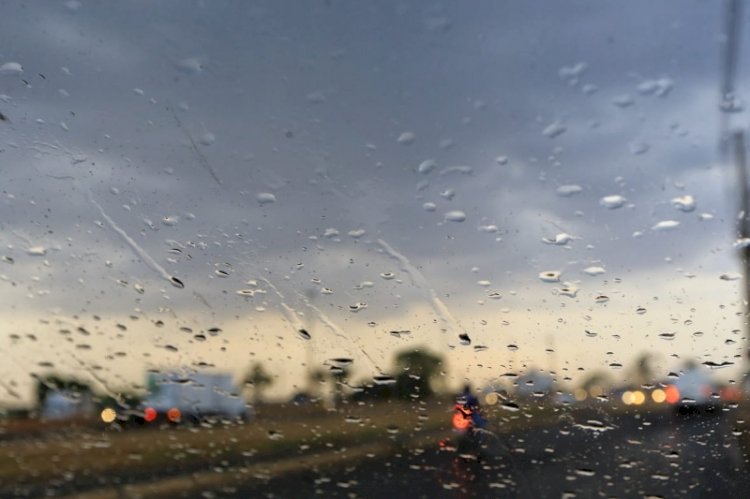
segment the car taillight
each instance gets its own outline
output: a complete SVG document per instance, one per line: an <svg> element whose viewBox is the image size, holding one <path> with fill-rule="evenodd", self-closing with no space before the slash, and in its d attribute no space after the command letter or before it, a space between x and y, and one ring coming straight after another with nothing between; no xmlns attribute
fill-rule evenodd
<svg viewBox="0 0 750 499"><path fill-rule="evenodd" d="M167 417L169 421L173 423L177 423L180 422L181 418L181 411L177 408L172 408L167 411Z"/></svg>
<svg viewBox="0 0 750 499"><path fill-rule="evenodd" d="M149 407L144 410L144 420L147 422L153 422L157 417L157 411L153 408Z"/></svg>

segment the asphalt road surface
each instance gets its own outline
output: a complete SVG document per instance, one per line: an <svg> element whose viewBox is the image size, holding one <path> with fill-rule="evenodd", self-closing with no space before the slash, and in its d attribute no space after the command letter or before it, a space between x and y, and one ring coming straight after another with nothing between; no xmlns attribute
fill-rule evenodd
<svg viewBox="0 0 750 499"><path fill-rule="evenodd" d="M349 463L344 468L308 471L294 475L255 481L232 493L240 497L366 497L370 498L503 497L545 498L580 497L658 498L750 497L750 468L738 444L735 429L726 414L681 416L625 416L604 424L603 428L585 421L573 421L563 427L532 430L491 439L484 460L463 459L455 452L441 451L438 443L402 452L394 457L367 459Z"/></svg>

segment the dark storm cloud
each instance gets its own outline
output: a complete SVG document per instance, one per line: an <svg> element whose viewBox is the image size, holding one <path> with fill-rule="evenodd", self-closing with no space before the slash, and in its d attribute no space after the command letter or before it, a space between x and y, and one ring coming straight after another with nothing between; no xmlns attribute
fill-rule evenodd
<svg viewBox="0 0 750 499"><path fill-rule="evenodd" d="M90 298L102 307L134 301L111 288L118 277L166 288L177 306L195 302L193 295L175 290L142 264L88 199L89 192L114 222L161 265L192 287L199 282L210 303L235 303L216 293L240 289L245 281L218 280L213 272L226 262L241 267L244 280L263 272L293 273L290 288L308 287L310 278L330 267L330 281L347 289L396 265L375 243L381 237L425 270L431 285L459 291L476 282L473 265L494 276L513 271L505 286L526 285L539 271L566 266L569 261L600 262L609 269L625 271L659 267L666 255L691 263L716 238L732 239L721 175L707 168L715 163L720 11L715 5L546 3L460 5L407 3L360 5L333 1L300 6L277 2L209 4L157 3L5 6L12 18L0 62L20 61L24 73L0 75L1 92L9 97L0 108L12 123L1 123L7 191L16 195L5 211L3 227L26 231L30 240L57 241L67 273L51 277L50 287L65 289L69 276L85 272L94 283ZM671 208L670 199L683 194L695 195L699 209L686 215ZM577 237L567 250L540 242L561 231ZM613 193L625 196L631 206L609 211L598 200ZM358 260L336 275L338 247L357 255ZM682 227L665 235L650 230L657 222L678 219ZM662 79L673 82L660 98L641 84ZM579 184L584 191L567 199L556 195L557 186ZM168 263L169 240L193 254ZM465 211L465 223L444 221L446 211ZM415 171L428 158L436 161L436 169L427 175ZM566 131L552 138L542 134L554 122ZM453 166L471 166L471 173L439 173ZM703 210L717 214L713 223L696 221ZM274 193L275 203L260 204L257 193ZM87 261L66 257L88 251L98 253ZM340 244L323 235L331 227L339 231ZM398 143L404 132L414 133L413 143ZM176 225L162 223L163 217L180 217ZM427 201L437 204L435 213L421 207ZM358 240L347 234L359 229L366 231ZM478 230L496 224L497 234ZM508 164L497 164L497 156L509 156Z"/></svg>

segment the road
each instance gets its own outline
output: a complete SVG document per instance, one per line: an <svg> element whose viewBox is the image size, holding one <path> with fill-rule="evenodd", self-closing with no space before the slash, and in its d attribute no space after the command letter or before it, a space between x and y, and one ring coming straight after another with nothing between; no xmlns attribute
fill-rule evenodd
<svg viewBox="0 0 750 499"><path fill-rule="evenodd" d="M344 468L306 472L248 484L230 493L240 497L369 497L373 498L498 497L558 498L563 497L689 497L746 497L750 487L750 474L729 419L725 414L682 416L627 416L618 418L604 431L575 421L564 427L531 430L496 439L484 462L467 461L450 452L440 451L437 443L386 458L376 458L350 463Z"/></svg>

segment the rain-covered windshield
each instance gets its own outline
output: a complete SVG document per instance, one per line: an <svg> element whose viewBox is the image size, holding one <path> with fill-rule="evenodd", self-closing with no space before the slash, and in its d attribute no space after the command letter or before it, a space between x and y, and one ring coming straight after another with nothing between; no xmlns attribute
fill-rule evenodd
<svg viewBox="0 0 750 499"><path fill-rule="evenodd" d="M0 301L4 304L0 338L0 497L717 497L749 490L746 264L750 239L745 103L750 45L745 2L634 2L202 1L65 2L1 2L0 61Z"/></svg>

